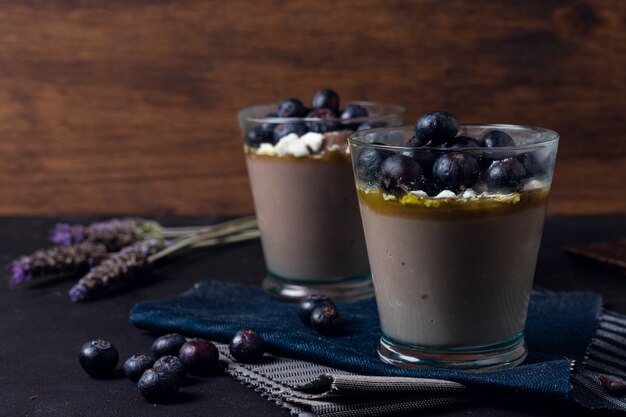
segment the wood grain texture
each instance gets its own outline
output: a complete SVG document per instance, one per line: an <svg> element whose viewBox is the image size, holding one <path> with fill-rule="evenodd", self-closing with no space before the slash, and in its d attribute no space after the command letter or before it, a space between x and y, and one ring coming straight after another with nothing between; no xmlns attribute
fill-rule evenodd
<svg viewBox="0 0 626 417"><path fill-rule="evenodd" d="M253 211L236 118L238 108L295 95L307 100L317 88L330 86L345 98L396 102L408 106L408 122L431 109L447 109L466 122L503 122L538 125L554 129L562 134L550 208L551 213L626 213L626 130L623 126L626 102L626 2L610 0L478 1L302 1L157 1L3 0L0 21L0 214L107 213L243 214Z"/></svg>

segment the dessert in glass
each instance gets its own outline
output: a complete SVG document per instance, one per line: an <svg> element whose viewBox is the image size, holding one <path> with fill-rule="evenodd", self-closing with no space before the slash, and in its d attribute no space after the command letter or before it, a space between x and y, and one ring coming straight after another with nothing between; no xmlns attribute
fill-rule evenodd
<svg viewBox="0 0 626 417"><path fill-rule="evenodd" d="M525 360L527 349L524 340L524 329L558 143L558 134L548 129L511 125L460 125L450 113L438 111L427 114L411 127L373 129L354 133L349 139L360 207L373 279L382 332L378 349L379 355L385 362L404 367L428 367L477 371L515 366Z"/></svg>
<svg viewBox="0 0 626 417"><path fill-rule="evenodd" d="M263 286L269 294L279 298L298 300L310 293L322 293L337 299L353 299L371 297L373 293L370 270L354 184L347 138L353 131L380 126L397 126L403 124L404 108L396 105L368 102L350 102L341 111L338 94L329 89L322 89L315 94L309 110L300 100L293 98L287 99L278 104L258 105L241 110L238 115L243 135L247 166L261 237L267 271Z"/></svg>

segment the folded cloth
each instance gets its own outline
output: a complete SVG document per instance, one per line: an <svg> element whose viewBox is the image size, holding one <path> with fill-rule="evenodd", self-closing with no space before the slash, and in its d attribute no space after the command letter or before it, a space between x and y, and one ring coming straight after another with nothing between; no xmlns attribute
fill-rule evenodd
<svg viewBox="0 0 626 417"><path fill-rule="evenodd" d="M191 290L178 296L138 304L131 312L131 322L137 327L157 332L177 332L227 343L240 328L251 328L260 333L266 342L267 350L273 354L314 363L362 375L425 378L448 380L481 389L495 389L518 394L526 394L547 399L566 399L571 390L570 377L574 362L583 360L587 348L595 333L601 309L601 298L593 293L578 292L558 294L546 291L533 291L526 328L526 338L530 354L525 364L513 368L483 373L468 373L456 371L399 368L382 362L377 355L377 346L380 330L375 301L371 300L337 303L338 310L344 321L344 333L334 337L321 336L299 321L295 304L272 299L259 288L215 281L197 283Z"/></svg>

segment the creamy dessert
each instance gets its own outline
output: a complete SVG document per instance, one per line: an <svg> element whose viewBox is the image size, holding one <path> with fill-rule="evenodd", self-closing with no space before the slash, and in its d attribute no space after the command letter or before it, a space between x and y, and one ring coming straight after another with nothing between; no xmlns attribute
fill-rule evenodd
<svg viewBox="0 0 626 417"><path fill-rule="evenodd" d="M383 360L402 366L430 366L461 369L484 369L514 365L522 361L526 354L523 333L543 226L557 139L555 132L529 128L476 126L460 127L450 113L435 112L421 118L414 129L384 129L354 135L351 139L358 195L374 283L382 334L379 352ZM429 124L424 118L437 119Z"/></svg>
<svg viewBox="0 0 626 417"><path fill-rule="evenodd" d="M324 89L315 94L309 111L299 100L291 98L281 102L275 112L271 112L275 106L256 106L240 112L240 120L245 136L246 160L268 273L263 285L270 294L284 298L298 299L311 292L321 292L339 299L367 297L373 294L369 265L352 172L347 138L354 130L402 123L402 109L397 106L388 106L372 103L353 103L340 110L338 96L332 90Z"/></svg>

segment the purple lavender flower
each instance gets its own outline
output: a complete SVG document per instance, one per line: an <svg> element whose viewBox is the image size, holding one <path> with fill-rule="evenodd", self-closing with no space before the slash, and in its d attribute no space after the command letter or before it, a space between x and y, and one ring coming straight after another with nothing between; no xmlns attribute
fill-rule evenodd
<svg viewBox="0 0 626 417"><path fill-rule="evenodd" d="M61 224L57 224L51 231L51 240L60 245L67 245L85 241L89 241L95 243L103 243L109 251L116 251L135 242L145 239L152 236L160 237L162 230L161 226L157 222L146 220L139 218L126 218L122 219L112 219L108 221L92 223L88 226Z"/></svg>
<svg viewBox="0 0 626 417"><path fill-rule="evenodd" d="M38 250L30 255L23 256L10 263L7 267L12 273L9 283L11 286L15 286L25 281L49 277L76 277L81 275L88 271L90 267L98 263L107 256L107 251L105 246L101 244L96 244L89 242L84 242L76 245L64 246L54 246L50 248Z"/></svg>
<svg viewBox="0 0 626 417"><path fill-rule="evenodd" d="M110 255L98 265L91 269L74 287L69 290L69 295L72 301L77 302L96 298L140 280L151 267L149 257L163 248L166 244L160 239L148 239L123 248L120 252Z"/></svg>

